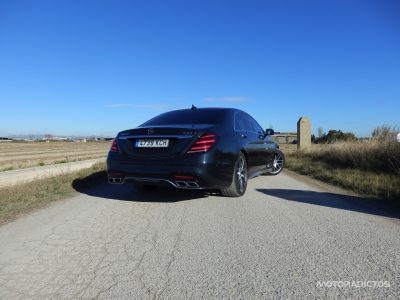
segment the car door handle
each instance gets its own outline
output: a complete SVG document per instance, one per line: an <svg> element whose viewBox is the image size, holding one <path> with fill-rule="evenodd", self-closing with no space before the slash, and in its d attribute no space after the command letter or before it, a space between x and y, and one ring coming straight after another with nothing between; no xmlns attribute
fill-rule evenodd
<svg viewBox="0 0 400 300"><path fill-rule="evenodd" d="M241 134L242 139L243 138L247 138L248 137L244 134Z"/></svg>

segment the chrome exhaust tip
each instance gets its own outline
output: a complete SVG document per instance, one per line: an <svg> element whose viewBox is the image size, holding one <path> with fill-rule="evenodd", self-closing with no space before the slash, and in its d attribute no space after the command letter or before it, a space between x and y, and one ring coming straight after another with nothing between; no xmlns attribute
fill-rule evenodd
<svg viewBox="0 0 400 300"><path fill-rule="evenodd" d="M115 177L108 177L108 182L111 184L123 184L124 182L123 178Z"/></svg>
<svg viewBox="0 0 400 300"><path fill-rule="evenodd" d="M184 188L186 187L186 183L183 181L176 181L175 183L177 187Z"/></svg>
<svg viewBox="0 0 400 300"><path fill-rule="evenodd" d="M191 181L175 181L176 186L180 188L189 188L187 189L194 188L199 188L199 186L197 182Z"/></svg>
<svg viewBox="0 0 400 300"><path fill-rule="evenodd" d="M189 181L185 183L188 185L187 186L191 188L198 188L199 186L197 182Z"/></svg>

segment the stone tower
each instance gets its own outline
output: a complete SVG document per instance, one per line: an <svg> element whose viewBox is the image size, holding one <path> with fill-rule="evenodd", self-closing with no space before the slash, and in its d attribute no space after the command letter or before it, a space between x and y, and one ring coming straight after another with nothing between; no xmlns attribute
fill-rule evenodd
<svg viewBox="0 0 400 300"><path fill-rule="evenodd" d="M300 117L300 118L297 123L297 149L299 150L303 150L307 151L311 149L311 124L310 120L306 117Z"/></svg>

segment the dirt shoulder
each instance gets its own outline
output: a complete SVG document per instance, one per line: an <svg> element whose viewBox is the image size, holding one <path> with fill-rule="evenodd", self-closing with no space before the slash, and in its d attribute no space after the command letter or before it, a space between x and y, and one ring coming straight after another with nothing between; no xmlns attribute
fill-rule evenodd
<svg viewBox="0 0 400 300"><path fill-rule="evenodd" d="M294 171L285 168L283 172L289 176L301 181L307 184L311 185L320 190L323 190L332 193L344 195L349 196L361 196L358 194L353 192L334 185L315 179L306 175L299 174Z"/></svg>
<svg viewBox="0 0 400 300"><path fill-rule="evenodd" d="M378 210L383 212L391 211L400 218L400 206L399 202L395 202L390 200L384 199L380 199L376 198L366 195L361 195L354 192L329 183L324 182L318 179L313 178L308 175L303 175L288 169L284 169L283 173L288 176L304 183L315 188L315 189L326 192L332 194L343 196L353 203L367 210Z"/></svg>
<svg viewBox="0 0 400 300"><path fill-rule="evenodd" d="M47 178L61 174L65 174L73 172L92 167L95 164L101 162L105 160L103 157L98 159L93 159L81 161L59 164L37 167L13 170L0 172L0 187L12 186L19 184L33 181L39 179Z"/></svg>

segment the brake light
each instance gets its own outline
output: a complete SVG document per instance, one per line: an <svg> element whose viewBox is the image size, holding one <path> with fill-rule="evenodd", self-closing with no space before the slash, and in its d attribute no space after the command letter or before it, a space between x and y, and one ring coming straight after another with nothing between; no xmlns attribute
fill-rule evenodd
<svg viewBox="0 0 400 300"><path fill-rule="evenodd" d="M108 176L111 177L120 177L120 178L124 176L124 174L120 172L114 172L112 171L108 173Z"/></svg>
<svg viewBox="0 0 400 300"><path fill-rule="evenodd" d="M174 175L175 179L189 179L193 180L194 178L193 176L187 175L175 175L175 177Z"/></svg>
<svg viewBox="0 0 400 300"><path fill-rule="evenodd" d="M208 134L201 136L191 147L187 153L191 153L206 152L211 149L211 148L214 144L216 142L217 138L215 134Z"/></svg>
<svg viewBox="0 0 400 300"><path fill-rule="evenodd" d="M111 146L110 151L115 152L119 152L118 144L117 143L116 139L114 139Z"/></svg>

